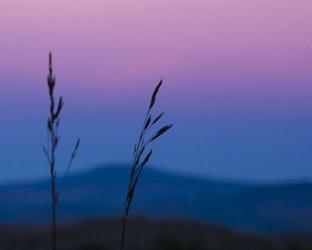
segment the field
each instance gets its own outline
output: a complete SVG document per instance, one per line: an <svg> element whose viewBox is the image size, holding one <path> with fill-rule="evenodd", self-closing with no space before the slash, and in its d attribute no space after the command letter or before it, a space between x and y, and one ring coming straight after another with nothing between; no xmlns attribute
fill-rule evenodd
<svg viewBox="0 0 312 250"><path fill-rule="evenodd" d="M312 249L312 244L311 235L304 235L271 237L258 236L229 230L221 226L205 224L194 221L186 220L152 220L141 217L137 217L129 222L129 233L127 239L127 249L132 250L138 249L155 250L202 250L206 249L217 250L304 250ZM59 248L71 250L103 250L118 249L120 237L120 219L116 218L97 218L97 219L77 222L61 225L58 229ZM12 250L39 250L46 249L49 244L50 239L48 227L43 225L39 226L2 226L0 229L0 239L1 249Z"/></svg>

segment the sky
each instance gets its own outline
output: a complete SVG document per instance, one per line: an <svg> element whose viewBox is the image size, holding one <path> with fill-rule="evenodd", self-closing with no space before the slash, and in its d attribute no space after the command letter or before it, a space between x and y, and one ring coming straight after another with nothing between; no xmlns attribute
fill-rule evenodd
<svg viewBox="0 0 312 250"><path fill-rule="evenodd" d="M150 163L154 166L171 172L234 180L267 182L312 179L312 2L308 0L197 0L193 1L181 0L63 0L48 1L44 0L1 0L0 5L0 84L1 88L0 109L0 182L35 179L48 176L49 172L42 150L42 144L46 143L46 121L48 114L48 96L46 84L48 53L52 51L57 82L57 93L65 98L64 111L62 115L61 142L58 161L58 173L62 172L76 137L81 136L81 147L72 171L81 171L103 164L131 164L133 145L137 139L152 90L161 78L165 80L157 104L157 112L166 111L163 123L175 123L174 128L154 145L155 153Z"/></svg>

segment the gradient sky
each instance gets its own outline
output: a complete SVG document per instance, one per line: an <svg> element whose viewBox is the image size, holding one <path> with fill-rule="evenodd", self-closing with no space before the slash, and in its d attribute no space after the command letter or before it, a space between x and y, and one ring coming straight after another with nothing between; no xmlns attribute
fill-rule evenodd
<svg viewBox="0 0 312 250"><path fill-rule="evenodd" d="M82 140L81 149L75 165L76 170L86 169L102 163L130 163L132 147L137 137L151 92L157 82L163 77L164 85L159 96L158 109L166 111L164 122L174 122L176 127L156 144L153 165L170 171L240 180L269 181L312 178L312 0L139 0L53 0L1 0L0 5L0 84L1 88L0 109L0 149L1 170L0 181L21 180L49 175L41 147L46 140L45 128L48 108L46 81L48 52L53 51L58 93L65 97L65 105L62 120L62 145L59 153L69 153L76 136L80 135ZM59 163L65 162L62 156Z"/></svg>

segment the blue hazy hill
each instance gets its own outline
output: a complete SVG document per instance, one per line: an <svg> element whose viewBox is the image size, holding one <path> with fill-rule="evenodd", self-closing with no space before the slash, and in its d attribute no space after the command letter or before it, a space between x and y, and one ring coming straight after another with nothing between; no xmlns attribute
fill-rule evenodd
<svg viewBox="0 0 312 250"><path fill-rule="evenodd" d="M133 206L132 213L153 217L172 218L190 218L212 223L222 224L237 229L250 232L269 233L312 232L312 184L303 182L293 183L256 185L223 181L172 174L146 167L138 187ZM116 166L109 167L99 167L91 171L72 174L68 178L61 193L58 216L60 221L65 221L105 216L120 216L130 171L126 166ZM6 185L0 186L0 223L45 223L49 221L50 201L49 180Z"/></svg>

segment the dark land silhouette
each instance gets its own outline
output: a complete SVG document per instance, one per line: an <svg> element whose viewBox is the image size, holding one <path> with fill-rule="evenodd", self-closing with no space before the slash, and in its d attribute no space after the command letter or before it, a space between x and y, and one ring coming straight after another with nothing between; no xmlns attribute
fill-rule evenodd
<svg viewBox="0 0 312 250"><path fill-rule="evenodd" d="M149 250L205 250L209 249L216 250L301 250L307 250L312 248L312 240L311 235L306 234L280 237L271 237L257 236L250 234L229 230L224 227L187 220L174 220L170 219L154 220L136 217L129 220L126 248L130 250L144 249ZM60 249L75 250L111 250L119 248L120 232L120 218L97 218L95 219L71 223L64 225L59 225L58 230L58 245ZM1 249L14 250L38 250L47 249L47 243L50 239L50 235L49 226L18 226L0 226L0 241Z"/></svg>

